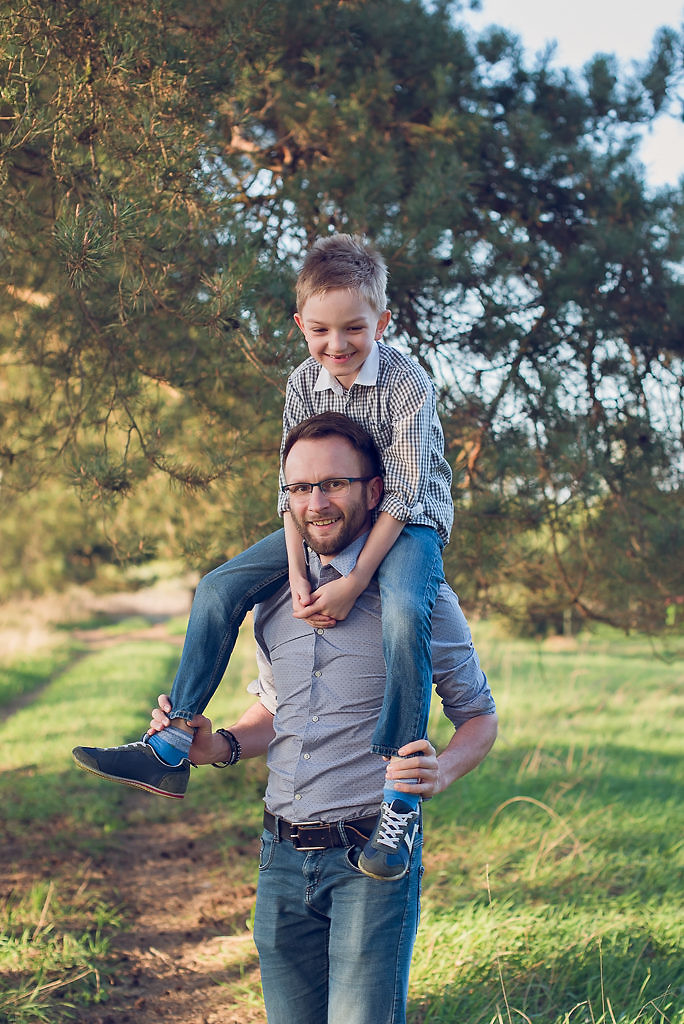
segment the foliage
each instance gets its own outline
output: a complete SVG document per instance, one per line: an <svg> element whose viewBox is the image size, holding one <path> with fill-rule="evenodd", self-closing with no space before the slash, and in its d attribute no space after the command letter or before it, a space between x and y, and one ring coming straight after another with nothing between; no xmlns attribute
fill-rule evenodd
<svg viewBox="0 0 684 1024"><path fill-rule="evenodd" d="M611 57L597 56L578 76L554 67L549 56L528 67L518 40L499 30L471 39L458 22L459 3L394 0L270 4L216 0L191 11L179 0L154 7L131 3L16 0L7 6L2 36L5 83L0 100L0 242L4 254L0 296L0 459L4 505L51 472L71 481L88 504L150 511L143 547L163 542L209 565L271 528L282 382L304 353L291 324L293 273L302 250L316 235L335 229L365 232L379 243L390 263L395 342L417 356L436 378L455 484L457 518L447 567L463 596L483 606L510 607L510 583L553 591L556 608L630 627L663 628L667 603L676 598L677 500L681 487L682 373L681 189L650 194L634 154L638 131L674 105L682 70L682 40L669 28L657 34L650 59L627 76ZM134 513L117 543L122 554L140 549L141 530ZM160 480L165 473L181 488L169 496Z"/></svg>

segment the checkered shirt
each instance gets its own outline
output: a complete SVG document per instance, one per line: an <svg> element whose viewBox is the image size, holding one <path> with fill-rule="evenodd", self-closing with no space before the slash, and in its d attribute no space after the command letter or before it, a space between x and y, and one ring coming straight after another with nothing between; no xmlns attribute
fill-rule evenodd
<svg viewBox="0 0 684 1024"><path fill-rule="evenodd" d="M382 343L376 343L352 386L347 390L311 356L297 367L288 379L283 418L283 445L288 432L303 420L320 413L333 411L345 414L365 428L372 436L382 456L384 471L384 496L378 508L400 521L431 526L436 529L444 544L448 542L453 519L453 504L450 491L452 473L444 455L444 436L436 410L436 392L430 378L415 360ZM288 508L287 495L280 491L278 510L280 514ZM282 444L280 483L285 482L282 470Z"/></svg>

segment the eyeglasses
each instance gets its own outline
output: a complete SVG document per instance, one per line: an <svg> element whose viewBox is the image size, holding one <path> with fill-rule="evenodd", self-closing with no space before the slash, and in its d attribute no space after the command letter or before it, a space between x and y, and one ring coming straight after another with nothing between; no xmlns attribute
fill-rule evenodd
<svg viewBox="0 0 684 1024"><path fill-rule="evenodd" d="M282 485L280 489L294 499L302 499L310 496L317 486L325 496L336 497L343 497L349 493L352 482L363 482L373 479L372 475L363 477L331 478L316 483L300 482Z"/></svg>

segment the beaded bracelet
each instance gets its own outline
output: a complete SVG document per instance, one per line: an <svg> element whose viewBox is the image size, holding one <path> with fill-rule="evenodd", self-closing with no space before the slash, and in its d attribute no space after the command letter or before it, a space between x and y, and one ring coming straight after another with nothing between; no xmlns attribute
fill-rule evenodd
<svg viewBox="0 0 684 1024"><path fill-rule="evenodd" d="M228 741L231 751L230 759L226 761L216 762L211 763L214 767L221 768L237 764L241 757L241 747L239 742L235 736L231 731L223 729L217 729L216 733L221 735Z"/></svg>

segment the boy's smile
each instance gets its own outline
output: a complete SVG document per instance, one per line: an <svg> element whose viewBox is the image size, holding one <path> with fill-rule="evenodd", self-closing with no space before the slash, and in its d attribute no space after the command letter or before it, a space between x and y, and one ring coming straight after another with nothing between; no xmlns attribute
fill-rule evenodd
<svg viewBox="0 0 684 1024"><path fill-rule="evenodd" d="M295 314L295 321L305 336L311 356L331 373L347 389L351 386L372 349L374 343L381 337L389 322L391 315L389 311L378 313L357 291L340 288L334 288L312 296L305 302L302 310Z"/></svg>

